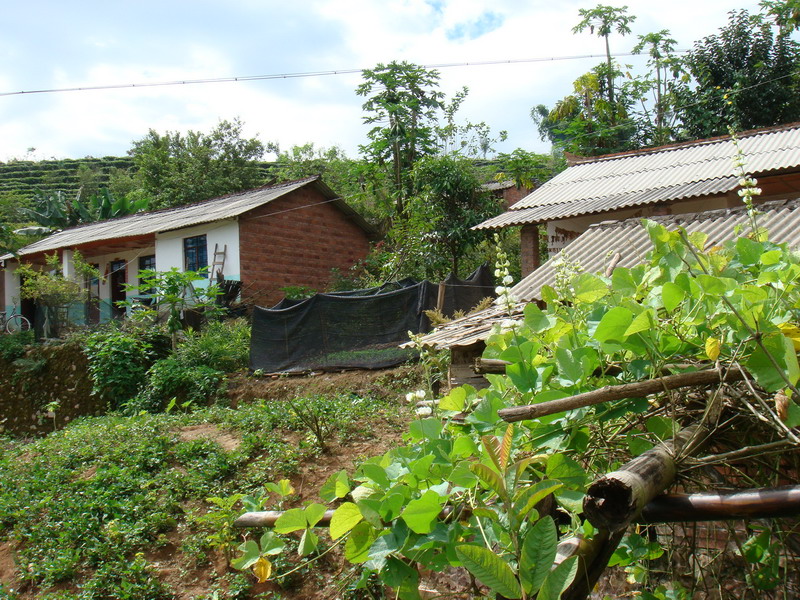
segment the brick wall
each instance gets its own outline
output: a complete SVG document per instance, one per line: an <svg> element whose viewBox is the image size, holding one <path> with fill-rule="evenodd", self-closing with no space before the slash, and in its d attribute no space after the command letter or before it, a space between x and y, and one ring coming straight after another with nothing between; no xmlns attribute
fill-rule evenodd
<svg viewBox="0 0 800 600"><path fill-rule="evenodd" d="M518 201L527 196L533 191L533 188L522 187L518 189L516 186L512 186L503 190L502 195L506 209L517 203Z"/></svg>
<svg viewBox="0 0 800 600"><path fill-rule="evenodd" d="M520 256L522 277L526 276L540 266L543 261L539 255L539 226L535 225L526 225L522 227L520 236L521 252ZM544 256L544 261L548 258Z"/></svg>
<svg viewBox="0 0 800 600"><path fill-rule="evenodd" d="M312 186L305 186L271 203L249 212L240 218L240 264L243 287L242 301L268 307L280 300L284 295L280 288L290 286L301 286L324 292L330 281L332 268L337 268L344 272L357 262L365 257L369 249L369 242L365 232L350 220L332 203L323 203L328 199Z"/></svg>

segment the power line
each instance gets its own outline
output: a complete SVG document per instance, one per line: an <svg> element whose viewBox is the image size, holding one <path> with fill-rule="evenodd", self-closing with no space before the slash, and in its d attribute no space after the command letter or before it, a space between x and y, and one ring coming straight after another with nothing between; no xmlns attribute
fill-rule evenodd
<svg viewBox="0 0 800 600"><path fill-rule="evenodd" d="M365 69L339 69L337 70L298 72L245 76L191 79L155 82L112 84L58 88L47 88L9 92L0 92L0 96L11 96L86 91L140 88L219 83L226 83L319 77L362 73ZM607 55L599 55L590 54L566 56L467 62L441 63L422 65L425 69L435 69L459 67L488 66L508 64L516 64L590 59L591 58L605 58ZM620 53L612 55L613 57L634 56L634 53ZM681 49L678 53L687 51Z"/></svg>

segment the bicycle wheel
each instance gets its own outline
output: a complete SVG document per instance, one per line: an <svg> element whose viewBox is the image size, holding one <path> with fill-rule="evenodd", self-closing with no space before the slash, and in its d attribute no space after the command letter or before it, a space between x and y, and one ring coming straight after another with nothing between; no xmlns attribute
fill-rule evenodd
<svg viewBox="0 0 800 600"><path fill-rule="evenodd" d="M10 334L27 331L31 328L31 324L29 320L23 316L16 313L7 319L5 329Z"/></svg>

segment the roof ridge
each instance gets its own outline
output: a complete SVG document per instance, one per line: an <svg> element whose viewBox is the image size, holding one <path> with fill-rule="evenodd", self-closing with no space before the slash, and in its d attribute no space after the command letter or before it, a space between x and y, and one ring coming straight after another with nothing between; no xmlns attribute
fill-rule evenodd
<svg viewBox="0 0 800 600"><path fill-rule="evenodd" d="M700 146L723 142L732 139L730 134L692 140L680 141L653 147L641 148L593 157L582 157L576 156L571 166L575 166L607 161L634 156L653 154L693 146ZM741 139L787 130L800 128L800 121L736 132L736 136Z"/></svg>

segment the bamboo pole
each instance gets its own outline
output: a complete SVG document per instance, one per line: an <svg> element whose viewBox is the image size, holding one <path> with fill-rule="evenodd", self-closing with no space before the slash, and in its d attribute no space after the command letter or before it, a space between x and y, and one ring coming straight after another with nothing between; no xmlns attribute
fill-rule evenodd
<svg viewBox="0 0 800 600"><path fill-rule="evenodd" d="M726 369L714 369L676 374L639 382L610 386L560 399L537 404L501 409L498 413L500 418L509 423L530 419L620 399L645 397L663 391L681 388L714 384L714 383L739 381L745 378L745 372L739 368Z"/></svg>
<svg viewBox="0 0 800 600"><path fill-rule="evenodd" d="M637 522L644 523L692 522L699 521L717 521L747 519L758 519L800 516L800 486L785 486L776 488L742 490L726 494L714 493L674 494L660 495L647 504Z"/></svg>
<svg viewBox="0 0 800 600"><path fill-rule="evenodd" d="M561 594L561 600L585 600L594 587L624 535L624 530L612 534L606 530L597 531L592 540L587 540L579 536L568 538L559 543L555 563L559 564L571 556L577 556L579 561L578 569L575 578L568 588Z"/></svg>
<svg viewBox="0 0 800 600"><path fill-rule="evenodd" d="M698 439L698 433L703 432L697 424L680 431L672 440L658 445L625 464L621 468L598 479L588 487L583 506L587 518L597 529L607 529L613 532L623 530L636 519L647 504L672 483L677 472L676 455L692 441ZM699 449L699 444L692 448Z"/></svg>

